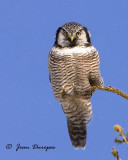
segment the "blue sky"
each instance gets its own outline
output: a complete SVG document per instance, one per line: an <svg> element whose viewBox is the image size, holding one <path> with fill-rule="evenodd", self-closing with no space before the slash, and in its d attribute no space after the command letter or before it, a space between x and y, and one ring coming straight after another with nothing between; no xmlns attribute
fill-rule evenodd
<svg viewBox="0 0 128 160"><path fill-rule="evenodd" d="M96 47L99 52L101 61L100 68L102 76L104 80L104 84L108 86L110 85L116 88L118 88L128 93L128 51L128 17L128 0L118 0L114 1L108 0L78 0L66 0L62 1L58 0L0 0L0 159L5 160L15 159L22 160L50 160L54 159L56 160L87 159L91 160L96 159L100 160L107 159L114 159L110 152L113 146L116 146L113 141L117 134L113 130L113 126L118 123L128 132L128 101L115 94L103 91L96 91L91 99L93 110L93 119L87 128L88 134L86 148L85 150L75 150L72 146L68 134L66 118L59 103L54 97L48 75L48 54L53 45L57 28L61 25L67 22L74 21L86 26L89 30L92 36L92 44ZM55 146L56 149L47 151L43 150L21 150L15 151L18 143L22 146L27 146L31 147L34 143L40 146ZM128 154L127 153L128 147L124 144L116 147L122 160L127 158ZM12 148L9 150L5 149L7 144L12 144Z"/></svg>

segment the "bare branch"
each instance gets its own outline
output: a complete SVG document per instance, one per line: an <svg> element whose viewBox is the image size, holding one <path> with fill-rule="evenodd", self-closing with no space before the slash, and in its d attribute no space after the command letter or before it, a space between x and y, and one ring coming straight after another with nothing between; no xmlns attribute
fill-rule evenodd
<svg viewBox="0 0 128 160"><path fill-rule="evenodd" d="M92 86L92 90L98 89L99 90L104 90L115 93L123 97L128 100L128 95L120 90L118 89L116 89L111 86L107 87L108 86Z"/></svg>
<svg viewBox="0 0 128 160"><path fill-rule="evenodd" d="M111 152L113 156L117 158L117 160L121 160L119 157L119 155L116 149L114 148L113 147Z"/></svg>
<svg viewBox="0 0 128 160"><path fill-rule="evenodd" d="M118 125L116 125L113 127L115 131L120 133L120 134L123 138L126 143L128 144L128 142L124 134L124 132L121 126L117 124Z"/></svg>

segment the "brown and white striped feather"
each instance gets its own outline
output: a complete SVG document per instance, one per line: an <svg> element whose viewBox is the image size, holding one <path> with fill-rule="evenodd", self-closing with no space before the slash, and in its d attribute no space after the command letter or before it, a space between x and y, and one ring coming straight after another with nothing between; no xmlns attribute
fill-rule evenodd
<svg viewBox="0 0 128 160"><path fill-rule="evenodd" d="M72 143L72 145L76 148L80 147L84 149L86 142L86 134L87 136L86 128L86 124L91 120L92 116L92 109L90 101L90 98L92 94L91 91L91 85L102 85L103 83L102 79L100 75L99 66L99 56L97 50L91 45L85 45L83 46L78 46L70 48L66 47L65 48L61 48L54 46L51 50L49 54L49 71L54 95L58 100L60 102L63 109L67 117L67 121L69 133ZM63 89L64 93L59 92Z"/></svg>

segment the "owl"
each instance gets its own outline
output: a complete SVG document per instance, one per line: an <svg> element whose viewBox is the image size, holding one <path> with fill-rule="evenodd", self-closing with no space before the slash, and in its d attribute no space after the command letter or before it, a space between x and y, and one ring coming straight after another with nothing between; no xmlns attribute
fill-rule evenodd
<svg viewBox="0 0 128 160"><path fill-rule="evenodd" d="M48 64L49 76L55 98L59 101L65 114L66 114L68 131L72 144L75 148L85 148L86 143L87 131L86 125L89 123L92 117L92 108L91 104L90 99L92 95L92 86L97 86L95 85L102 86L103 84L103 80L100 74L99 65L99 56L98 52L91 43L90 34L86 27L74 22L70 22L65 24L58 28L56 34L55 41L54 45L49 54L48 59Z"/></svg>

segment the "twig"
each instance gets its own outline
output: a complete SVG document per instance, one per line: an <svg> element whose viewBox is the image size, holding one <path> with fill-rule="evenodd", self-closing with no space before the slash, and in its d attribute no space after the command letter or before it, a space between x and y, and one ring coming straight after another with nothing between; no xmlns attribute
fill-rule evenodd
<svg viewBox="0 0 128 160"><path fill-rule="evenodd" d="M120 134L123 138L126 143L128 144L128 142L125 136L124 137L124 132L121 126L117 124L117 125L114 126L114 130L118 132L120 132Z"/></svg>
<svg viewBox="0 0 128 160"><path fill-rule="evenodd" d="M128 142L124 135L121 133L123 132L120 133L126 143L128 144Z"/></svg>
<svg viewBox="0 0 128 160"><path fill-rule="evenodd" d="M105 90L111 92L113 92L123 97L128 100L128 95L120 90L118 89L116 89L111 86L107 87L108 86L92 86L92 90L98 89L101 90Z"/></svg>
<svg viewBox="0 0 128 160"><path fill-rule="evenodd" d="M117 158L117 160L121 160L119 157L119 155L116 149L112 148L111 154L112 152L113 156Z"/></svg>
<svg viewBox="0 0 128 160"><path fill-rule="evenodd" d="M119 137L115 138L114 142L118 144L121 144L125 142L125 140L124 139L120 139L120 137L118 138ZM128 141L127 137L126 140Z"/></svg>

